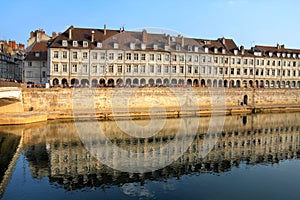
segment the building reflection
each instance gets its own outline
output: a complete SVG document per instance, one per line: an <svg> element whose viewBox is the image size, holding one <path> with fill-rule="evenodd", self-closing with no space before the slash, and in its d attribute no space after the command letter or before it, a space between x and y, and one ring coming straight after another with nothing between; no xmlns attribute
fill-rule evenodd
<svg viewBox="0 0 300 200"><path fill-rule="evenodd" d="M298 158L300 154L299 149L299 121L300 113L284 113L280 114L272 114L241 116L227 116L222 131L211 134L207 134L210 118L199 118L167 119L163 129L153 137L147 138L138 138L127 135L120 130L115 122L111 121L102 122L80 121L75 124L71 121L49 122L46 126L34 127L24 130L24 150L29 162L32 175L37 178L48 177L51 182L57 183L68 190L72 190L85 187L104 187L139 181L142 185L146 179L157 180L173 177L180 178L183 174L212 172L219 173L230 170L233 166L237 166L242 162L247 164L270 163L276 163L282 160ZM175 138L178 128L179 120L184 120L184 126L192 126L195 120L199 120L199 125L192 143L186 152L179 152L183 149L173 149L173 151L182 153L181 157L167 167L151 172L141 174L121 172L104 165L87 150L86 145L90 145L95 148L101 146L96 154L113 158L115 155L106 155L106 143L88 131L84 136L85 143L82 142L83 136L79 137L77 124L79 123L85 126L99 124L112 143L133 154L153 151L165 145L174 140L179 143L185 138ZM207 149L212 149L206 156L202 157L198 154ZM160 160L160 154L152 153L156 160ZM147 124L147 121L138 121L135 123ZM210 140L217 141L212 144ZM222 124L215 124L216 127Z"/></svg>

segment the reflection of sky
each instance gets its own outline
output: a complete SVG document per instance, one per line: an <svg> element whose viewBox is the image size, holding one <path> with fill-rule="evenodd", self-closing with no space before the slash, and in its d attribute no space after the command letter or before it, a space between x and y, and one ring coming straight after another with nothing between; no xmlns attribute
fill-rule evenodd
<svg viewBox="0 0 300 200"><path fill-rule="evenodd" d="M238 168L234 167L231 171L218 174L213 173L184 175L179 178L174 178L164 179L157 181L146 180L142 186L139 182L129 183L125 183L118 186L107 186L96 188L83 188L79 190L71 191L66 191L58 185L49 182L49 178L34 179L31 175L28 163L22 153L13 172L13 173L10 181L3 196L3 199L94 199L246 199L299 199L297 191L300 184L300 160L296 160L282 161L278 164L272 165L249 165L241 164Z"/></svg>

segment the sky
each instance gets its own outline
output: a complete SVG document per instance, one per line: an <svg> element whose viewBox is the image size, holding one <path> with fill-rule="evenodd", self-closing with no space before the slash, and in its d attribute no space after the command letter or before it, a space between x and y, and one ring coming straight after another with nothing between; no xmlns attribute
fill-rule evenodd
<svg viewBox="0 0 300 200"><path fill-rule="evenodd" d="M104 23L110 29L118 29L123 26L127 30L139 30L144 28L158 30L168 30L189 37L193 37L207 39L216 39L221 37L232 38L238 46L243 45L247 48L256 45L267 45L276 46L277 43L284 44L288 48L296 48L300 49L300 41L299 37L300 27L300 1L296 0L83 0L72 0L68 1L58 0L25 0L1 0L0 40L14 40L21 43L27 44L30 32L39 29L44 29L49 36L54 32L64 32L71 24L75 27L103 28Z"/></svg>

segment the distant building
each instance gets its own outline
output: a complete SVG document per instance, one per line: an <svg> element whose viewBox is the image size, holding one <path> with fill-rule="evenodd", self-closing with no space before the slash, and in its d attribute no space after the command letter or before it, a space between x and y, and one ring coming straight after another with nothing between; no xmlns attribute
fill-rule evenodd
<svg viewBox="0 0 300 200"><path fill-rule="evenodd" d="M24 58L25 51L25 47L24 44L18 44L14 41L9 41L1 40L0 43L0 78L3 79L8 79L15 80L19 82L23 81L22 80L22 62Z"/></svg>
<svg viewBox="0 0 300 200"><path fill-rule="evenodd" d="M180 35L176 36L149 33L145 30L138 32L121 30L108 30L105 25L103 29L83 28L75 28L71 26L64 32L60 34L49 43L48 52L49 77L51 85L68 85L90 87L105 86L135 86L146 85L153 86L157 85L174 86L188 85L193 86L222 87L300 87L300 50L294 49L287 49L280 45L276 47L264 46L256 46L247 50L242 46L238 47L232 39L222 38L214 40L187 38Z"/></svg>
<svg viewBox="0 0 300 200"><path fill-rule="evenodd" d="M49 68L47 64L47 48L48 42L51 38L42 30L37 30L35 31L30 33L30 37L28 40L26 56L24 62L24 79L26 83L43 84L47 83L48 82L49 72Z"/></svg>

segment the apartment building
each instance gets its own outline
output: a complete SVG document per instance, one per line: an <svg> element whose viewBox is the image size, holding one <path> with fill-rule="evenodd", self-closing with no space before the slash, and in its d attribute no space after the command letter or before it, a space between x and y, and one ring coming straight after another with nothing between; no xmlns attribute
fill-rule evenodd
<svg viewBox="0 0 300 200"><path fill-rule="evenodd" d="M294 49L287 49L282 45L272 46L256 46L246 50L243 46L238 47L232 39L222 38L212 40L184 37L180 35L175 36L164 34L149 33L145 30L140 31L108 30L105 25L103 29L83 28L75 28L71 26L64 32L60 34L48 44L48 59L50 84L57 85L90 87L105 86L157 86L161 85L172 86L179 86L183 85L217 87L300 87L300 50Z"/></svg>

